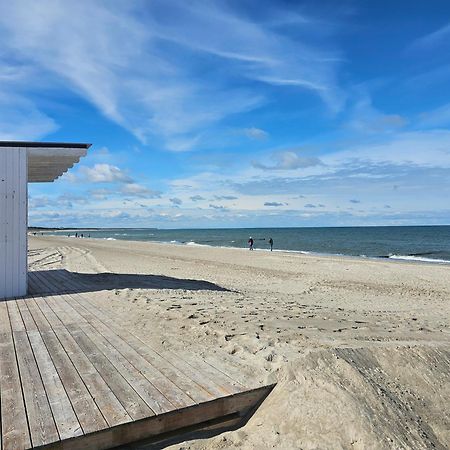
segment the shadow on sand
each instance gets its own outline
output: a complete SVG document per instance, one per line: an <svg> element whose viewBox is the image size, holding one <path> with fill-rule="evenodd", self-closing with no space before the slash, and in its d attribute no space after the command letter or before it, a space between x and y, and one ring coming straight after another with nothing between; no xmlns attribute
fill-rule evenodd
<svg viewBox="0 0 450 450"><path fill-rule="evenodd" d="M28 293L32 295L55 294L60 294L68 292L91 292L105 290L130 289L165 289L199 291L221 291L225 292L229 290L211 282L200 280L177 278L161 275L157 275L106 273L94 273L96 274L71 272L63 269L56 270L41 270L29 272L29 288Z"/></svg>

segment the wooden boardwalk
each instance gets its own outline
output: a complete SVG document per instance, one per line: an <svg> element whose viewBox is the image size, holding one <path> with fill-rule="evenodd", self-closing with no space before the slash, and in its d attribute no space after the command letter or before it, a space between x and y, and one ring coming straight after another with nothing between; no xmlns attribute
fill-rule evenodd
<svg viewBox="0 0 450 450"><path fill-rule="evenodd" d="M0 371L1 449L53 448L76 449L103 449L162 435L169 432L181 432L195 428L200 429L243 420L267 395L274 386L254 386L241 379L238 370L226 364L184 353L180 356L160 347L151 346L131 331L120 326L121 320L91 300L96 292L89 292L86 285L81 286L66 270L30 272L30 295L25 298L0 301Z"/></svg>

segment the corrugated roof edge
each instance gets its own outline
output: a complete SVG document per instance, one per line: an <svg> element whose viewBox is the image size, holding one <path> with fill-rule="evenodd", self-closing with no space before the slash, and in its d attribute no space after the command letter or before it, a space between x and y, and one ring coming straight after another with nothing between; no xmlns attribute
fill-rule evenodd
<svg viewBox="0 0 450 450"><path fill-rule="evenodd" d="M0 147L17 147L40 148L83 148L88 149L93 144L85 143L69 143L47 142L36 142L14 141L0 141Z"/></svg>

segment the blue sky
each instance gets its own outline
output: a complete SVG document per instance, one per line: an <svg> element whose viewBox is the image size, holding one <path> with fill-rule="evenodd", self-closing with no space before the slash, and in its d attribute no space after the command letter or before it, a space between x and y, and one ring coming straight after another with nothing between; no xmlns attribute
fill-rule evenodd
<svg viewBox="0 0 450 450"><path fill-rule="evenodd" d="M30 185L30 224L44 226L190 227L305 226L450 224L450 3L446 1L206 1L157 0L149 1L0 1L0 139L93 142L87 158L55 183Z"/></svg>

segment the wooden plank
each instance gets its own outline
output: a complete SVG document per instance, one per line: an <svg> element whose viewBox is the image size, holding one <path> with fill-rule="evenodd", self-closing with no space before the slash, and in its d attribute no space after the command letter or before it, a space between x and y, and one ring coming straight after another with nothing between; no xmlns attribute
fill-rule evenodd
<svg viewBox="0 0 450 450"><path fill-rule="evenodd" d="M99 322L94 320L88 327L96 329L105 338L141 373L147 378L158 391L162 393L167 400L174 406L178 408L186 407L198 403L185 392L181 389L169 378L161 372L147 360L143 357L123 339Z"/></svg>
<svg viewBox="0 0 450 450"><path fill-rule="evenodd" d="M49 323L53 329L60 327L63 327L63 325L59 318L57 316L53 311L48 305L45 300L44 297L34 297L36 304L42 312L46 319Z"/></svg>
<svg viewBox="0 0 450 450"><path fill-rule="evenodd" d="M62 440L78 436L83 434L82 429L71 404L57 370L54 365L51 357L39 332L37 331L29 331L28 335L41 377L53 415L60 438Z"/></svg>
<svg viewBox="0 0 450 450"><path fill-rule="evenodd" d="M8 309L9 317L12 330L13 331L25 331L26 329L21 317L19 310L15 301L13 300L8 300L6 304Z"/></svg>
<svg viewBox="0 0 450 450"><path fill-rule="evenodd" d="M7 306L7 301L3 300L1 301L0 302L0 333L11 333L11 328L8 311Z"/></svg>
<svg viewBox="0 0 450 450"><path fill-rule="evenodd" d="M261 401L265 398L273 386L267 386L259 389L245 392L231 396L219 398L212 401L140 420L78 438L64 443L64 450L78 450L90 448L109 448L123 445L159 436L164 433L173 432L187 432L197 429L210 428L214 420L216 429L221 420L226 423L242 421L245 414L250 411ZM144 444L145 447L152 448L153 444ZM158 444L155 448L162 448Z"/></svg>
<svg viewBox="0 0 450 450"><path fill-rule="evenodd" d="M51 326L45 316L39 308L34 298L28 298L26 304L38 328L41 332L51 330Z"/></svg>
<svg viewBox="0 0 450 450"><path fill-rule="evenodd" d="M76 368L53 331L41 331L42 338L51 356L75 412L83 430L84 434L94 432L108 427L108 424L100 411L99 407L86 386Z"/></svg>
<svg viewBox="0 0 450 450"><path fill-rule="evenodd" d="M126 339L144 358L149 358L151 362L161 362L165 360L167 364L160 364L158 367L165 365L172 366L176 371L181 372L191 380L191 385L193 388L197 385L214 397L232 394L232 393L241 391L234 386L225 387L206 377L194 367L186 362L177 355L163 349L159 352L145 343L136 335L120 328L117 324L121 319L111 320L102 309L95 307L89 300L85 299L80 294L72 294L72 297L80 301L80 305L84 306L88 311L92 311L91 316L96 318L112 329L116 332L126 335Z"/></svg>
<svg viewBox="0 0 450 450"><path fill-rule="evenodd" d="M32 295L41 293L40 288L33 271L29 271L28 274L28 294Z"/></svg>
<svg viewBox="0 0 450 450"><path fill-rule="evenodd" d="M86 386L88 390L98 406L109 426L115 426L132 420L125 409L104 380L70 334L47 304L43 298L34 298L36 304L41 312L53 327L52 329Z"/></svg>
<svg viewBox="0 0 450 450"><path fill-rule="evenodd" d="M49 324L35 303L33 299L29 299L27 305L34 320L38 326L43 340L59 375L76 414L78 418L84 433L88 433L100 430L108 426L97 405L89 392L75 367L55 334L50 328Z"/></svg>
<svg viewBox="0 0 450 450"><path fill-rule="evenodd" d="M41 293L56 293L55 288L48 280L43 274L42 271L35 271L34 274L37 281L41 287Z"/></svg>
<svg viewBox="0 0 450 450"><path fill-rule="evenodd" d="M36 324L37 324L43 340L51 357L80 423L84 433L89 433L100 430L108 426L97 405L86 387L81 377L66 352L37 305L33 299L27 299L27 306Z"/></svg>
<svg viewBox="0 0 450 450"><path fill-rule="evenodd" d="M116 369L152 410L157 413L167 412L178 407L185 407L194 404L193 400L189 397L160 373L153 368L146 360L134 358L134 364L130 361L133 357L132 350L123 340L112 333L108 334L109 337L114 339L114 345L94 327L88 324L82 316L68 303L67 299L71 300L71 298L66 296L59 296L58 306L60 307L60 312L64 312L66 316L72 318L72 323L68 325L69 330L77 331L80 326ZM176 404L175 405L165 397L167 391ZM116 349L115 345L119 345L120 349ZM134 365L138 364L138 368Z"/></svg>
<svg viewBox="0 0 450 450"><path fill-rule="evenodd" d="M52 286L52 293L59 294L63 294L63 293L72 291L77 289L76 285L70 279L63 276L66 271L62 269L56 270L50 270L43 272L41 272L40 276L45 278L46 282Z"/></svg>
<svg viewBox="0 0 450 450"><path fill-rule="evenodd" d="M90 338L116 369L129 384L151 409L155 414L159 414L176 409L176 406L171 403L165 396L166 393L157 389L151 381L132 364L106 339L91 325L82 325L81 328ZM147 368L143 369L148 372ZM187 406L186 402L183 406ZM194 403L191 400L190 404Z"/></svg>
<svg viewBox="0 0 450 450"><path fill-rule="evenodd" d="M13 334L21 381L24 395L29 427L33 446L45 445L60 440L48 400L39 373L27 335L26 331L14 331Z"/></svg>
<svg viewBox="0 0 450 450"><path fill-rule="evenodd" d="M48 283L52 285L53 290L52 292L59 294L72 290L72 287L66 283L60 275L63 270L60 269L56 270L50 270L43 272L41 272L41 276L45 277Z"/></svg>
<svg viewBox="0 0 450 450"><path fill-rule="evenodd" d="M59 341L64 348L67 354L80 375L88 390L98 406L109 426L113 426L128 422L132 420L120 401L86 355L84 353L70 333L64 327L60 327L53 330Z"/></svg>
<svg viewBox="0 0 450 450"><path fill-rule="evenodd" d="M71 329L69 332L89 359L113 392L122 404L132 419L138 420L155 414L128 383L122 375L118 372L114 366L97 347L91 339L82 331Z"/></svg>
<svg viewBox="0 0 450 450"><path fill-rule="evenodd" d="M44 297L44 300L47 304L53 311L66 328L69 324L77 324L77 317L74 315L67 312L62 305L62 300L61 296L56 296L51 295Z"/></svg>
<svg viewBox="0 0 450 450"><path fill-rule="evenodd" d="M117 367L115 362L119 357L121 365L125 364L131 371L131 366L146 378L151 384L152 403L146 403L156 412L164 412L172 409L176 407L180 408L189 406L196 403L193 399L151 364L130 346L126 341L106 327L99 321L90 316L91 322L88 324L83 316L76 310L74 306L81 307L70 295L65 295L60 297L65 300L66 307L71 309L74 314L79 314L79 323L86 322L86 325L81 325L81 328L91 337L96 334L101 338L102 344L102 350ZM111 353L111 348L116 351Z"/></svg>
<svg viewBox="0 0 450 450"><path fill-rule="evenodd" d="M199 403L211 400L216 397L204 388L188 377L182 372L178 370L150 348L126 331L118 327L114 328L114 332L91 313L79 311L87 320L118 347L126 351L130 359L137 368L147 374L149 379L153 382L162 375L174 385L155 385L164 393L172 392L173 387L175 387L173 393L177 396L180 391L186 393L195 403ZM123 344L116 344L117 340L115 336L120 337L127 347L123 348ZM144 361L152 366L151 372L147 372L148 368L144 370ZM83 308L74 298L70 295L74 303L77 303L79 308ZM176 402L176 398L171 400Z"/></svg>
<svg viewBox="0 0 450 450"><path fill-rule="evenodd" d="M7 320L8 326L2 325L2 331L0 334L0 390L1 394L0 398L1 406L0 410L1 420L1 424L2 446L3 450L13 450L29 448L31 443L28 426L19 373L11 331L6 331L9 326L9 321L5 302L0 302L0 310L1 312L0 321Z"/></svg>
<svg viewBox="0 0 450 450"><path fill-rule="evenodd" d="M245 388L241 384L233 380L225 374L204 362L201 358L192 359L188 353L183 354L182 358L178 355L174 354L161 346L156 346L152 343L152 350L165 359L178 369L187 375L210 392L215 391L215 395L227 395L240 392ZM74 298L80 299L81 304L91 311L98 319L103 321L108 326L115 330L119 328L116 324L121 322L122 318L115 315L112 317L102 309L95 306L86 298L80 294L72 294ZM139 336L131 332L142 344L146 345ZM127 338L128 342L131 339Z"/></svg>
<svg viewBox="0 0 450 450"><path fill-rule="evenodd" d="M35 331L38 329L25 303L29 300L24 299L20 299L15 301L16 304L20 313L23 322L27 331Z"/></svg>
<svg viewBox="0 0 450 450"><path fill-rule="evenodd" d="M66 270L61 269L59 270L55 270L49 271L48 275L59 288L61 292L68 292L73 291L78 292L79 290L84 288L79 281L75 279L74 275L69 274Z"/></svg>

